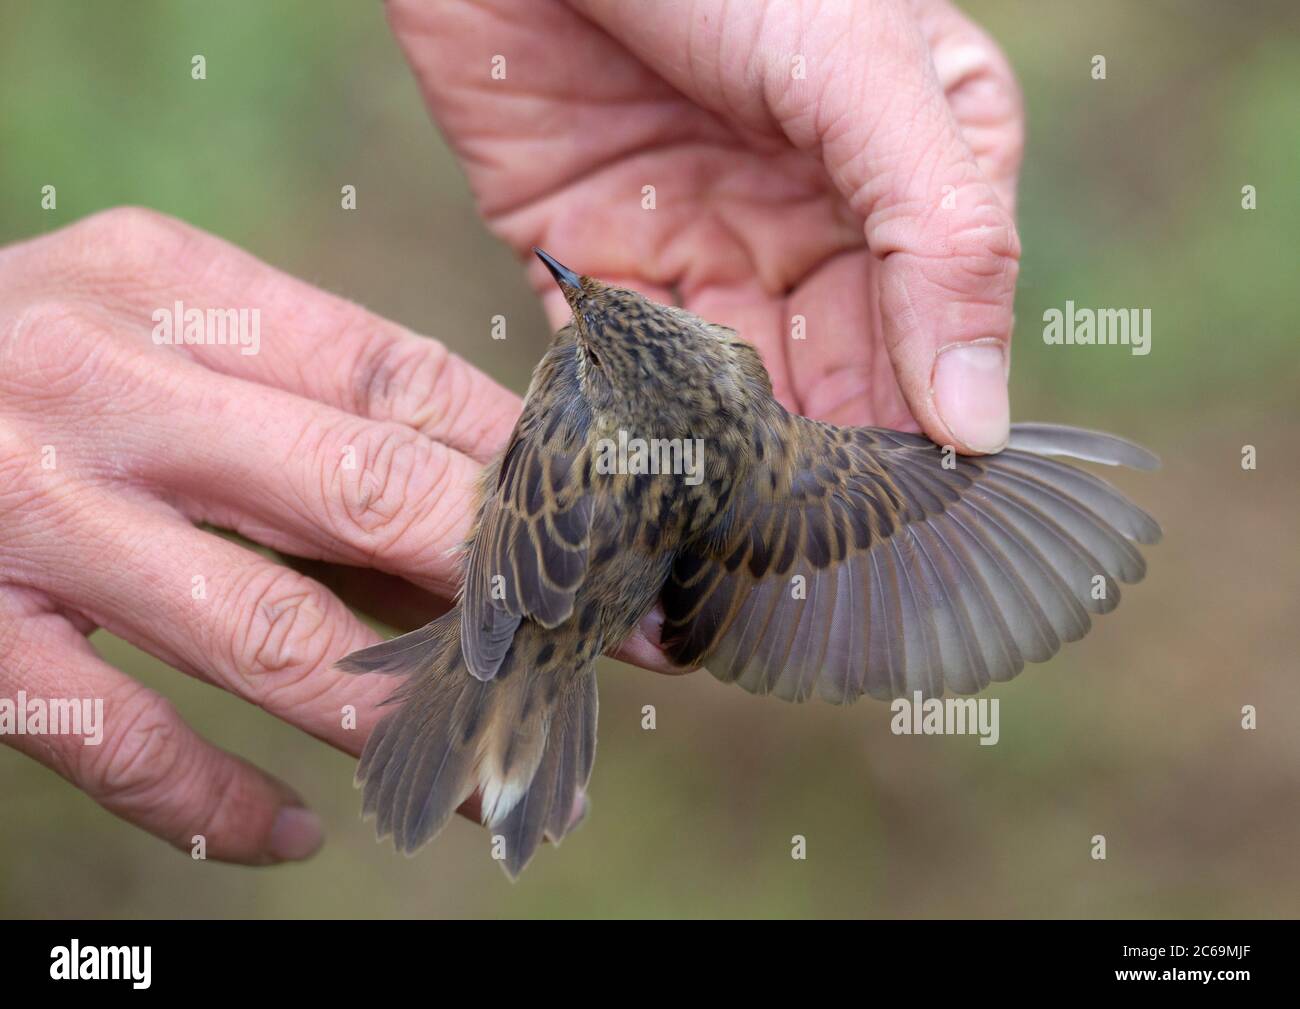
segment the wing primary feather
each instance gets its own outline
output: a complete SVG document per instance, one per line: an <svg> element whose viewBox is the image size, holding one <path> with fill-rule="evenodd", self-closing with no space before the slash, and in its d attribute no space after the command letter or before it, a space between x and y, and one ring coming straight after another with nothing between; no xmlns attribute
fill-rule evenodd
<svg viewBox="0 0 1300 1009"><path fill-rule="evenodd" d="M869 552L872 568L873 621L871 639L869 643L869 675L876 687L874 695L885 699L904 696L906 691L904 642L897 578L891 562L892 550L878 548Z"/></svg>
<svg viewBox="0 0 1300 1009"><path fill-rule="evenodd" d="M1148 450L1125 439L1102 432L1068 426L1042 423L1020 423L1011 426L1008 447L1041 455L1060 455L1108 465L1122 465L1141 470L1151 471L1160 468L1159 458Z"/></svg>
<svg viewBox="0 0 1300 1009"><path fill-rule="evenodd" d="M1051 519L1042 515L1018 497L982 483L971 495L971 500L979 500L999 513L1023 536L1032 542L1047 556L1080 603L1091 612L1108 613L1119 602L1119 588L1096 557ZM1104 579L1105 591L1103 598L1095 599L1092 589L1094 576Z"/></svg>
<svg viewBox="0 0 1300 1009"><path fill-rule="evenodd" d="M981 684L1004 678L1008 670L1017 671L1024 666L1020 637L1013 632L998 601L999 592L1016 593L1014 581L1005 571L1005 562L998 558L996 549L985 543L964 523L958 508L952 508L935 520L936 540L948 551L951 558L962 570L962 575L953 586L966 609L972 644L978 649L982 661L975 671Z"/></svg>
<svg viewBox="0 0 1300 1009"><path fill-rule="evenodd" d="M1026 453L1007 451L997 457L999 466L1033 480L1048 489L1069 494L1127 538L1145 545L1156 544L1161 538L1160 526L1153 517L1134 504L1107 482L1091 474L1055 460Z"/></svg>
<svg viewBox="0 0 1300 1009"><path fill-rule="evenodd" d="M1130 583L1141 580L1145 573L1145 563L1141 555L1126 538L1067 495L1043 486L1035 481L1005 470L990 471L986 483L1016 497L1043 517L1051 520L1101 564L1106 572L1114 578Z"/></svg>
<svg viewBox="0 0 1300 1009"><path fill-rule="evenodd" d="M944 682L959 693L972 693L988 682L987 670L976 657L979 653L972 643L974 637L965 608L951 586L956 583L956 575L947 565L947 557L940 555L941 546L933 541L938 535L930 523L917 523L907 528L913 538L922 576L927 584L935 616L935 631L940 653L940 665ZM980 678L979 669L984 669L984 679Z"/></svg>
<svg viewBox="0 0 1300 1009"><path fill-rule="evenodd" d="M855 631L861 627L863 615L855 611L858 603L854 589L855 558L848 556L835 570L836 581L834 606L827 624L827 637L826 652L820 676L815 676L815 684L820 697L833 703L842 703L854 699L852 679Z"/></svg>
<svg viewBox="0 0 1300 1009"><path fill-rule="evenodd" d="M1028 654L1036 661L1041 661L1058 651L1061 640L1074 640L1086 633L1090 625L1088 613L1062 578L1032 544L1008 528L1005 519L981 506L979 502L969 499L952 512L953 518L973 540L985 544L998 574L1009 587L1008 606L1014 598L1033 622L1038 638L1018 636L1022 643L1037 640L1039 645L1031 648ZM1025 634L1031 629L1026 625Z"/></svg>
<svg viewBox="0 0 1300 1009"><path fill-rule="evenodd" d="M943 692L943 675L929 597L923 585L918 586L918 581L923 581L919 571L914 571L915 546L905 525L889 542L899 576L906 645L905 652L907 658L905 675L909 693L919 689L925 697L941 696Z"/></svg>

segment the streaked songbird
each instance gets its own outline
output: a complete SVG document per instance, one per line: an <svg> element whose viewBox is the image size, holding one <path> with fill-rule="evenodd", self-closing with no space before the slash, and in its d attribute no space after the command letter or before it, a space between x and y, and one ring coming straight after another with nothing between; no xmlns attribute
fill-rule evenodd
<svg viewBox="0 0 1300 1009"><path fill-rule="evenodd" d="M972 693L1050 657L1120 601L1118 584L1141 580L1146 566L1136 545L1158 542L1158 523L1108 484L1058 459L1155 469L1152 453L1112 435L1050 424L1014 424L1008 448L994 456L962 457L916 434L871 427L842 428L792 414L777 402L758 352L732 330L572 271L537 249L573 311L536 368L509 444L483 474L476 522L468 542L462 594L453 610L419 630L349 655L342 668L401 677L358 765L364 809L401 850L412 851L438 832L461 803L477 793L483 820L504 842L503 867L514 878L544 838L560 841L592 771L597 723L596 658L625 640L657 603L663 607L662 644L669 658L755 692L800 702L816 694L830 702Z"/></svg>

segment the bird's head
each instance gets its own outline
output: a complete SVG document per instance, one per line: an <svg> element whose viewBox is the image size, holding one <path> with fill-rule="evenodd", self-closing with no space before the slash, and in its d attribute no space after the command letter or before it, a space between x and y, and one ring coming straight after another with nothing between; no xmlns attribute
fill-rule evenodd
<svg viewBox="0 0 1300 1009"><path fill-rule="evenodd" d="M739 340L733 330L711 323L683 309L654 302L638 292L608 285L591 277L577 274L540 249L533 249L552 274L571 310L578 349L579 376L585 396L598 409L622 402L633 415L652 416L661 403L673 404L686 423L696 425L699 413L713 418L741 409L754 377L745 373L763 369L753 348Z"/></svg>

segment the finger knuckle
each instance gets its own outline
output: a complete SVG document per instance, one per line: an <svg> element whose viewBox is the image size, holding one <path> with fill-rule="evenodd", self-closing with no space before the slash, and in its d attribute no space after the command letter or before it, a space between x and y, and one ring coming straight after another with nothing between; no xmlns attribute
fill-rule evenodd
<svg viewBox="0 0 1300 1009"><path fill-rule="evenodd" d="M332 649L332 629L337 622L333 600L317 583L289 569L261 564L252 566L244 577L235 579L226 608L230 615L223 637L213 645L225 653L227 664L242 681L240 691L262 706L270 706L279 691L290 688L325 665Z"/></svg>
<svg viewBox="0 0 1300 1009"><path fill-rule="evenodd" d="M997 84L997 96L1001 99L1003 109L1008 117L1018 122L1023 119L1024 100L1022 87L1008 59L1001 49L989 38L989 75Z"/></svg>
<svg viewBox="0 0 1300 1009"><path fill-rule="evenodd" d="M23 542L22 529L32 525L37 516L32 506L42 499L43 493L37 474L44 459L50 458L43 446L37 446L19 435L0 418L0 583L16 573L12 570L5 571L12 550Z"/></svg>
<svg viewBox="0 0 1300 1009"><path fill-rule="evenodd" d="M1024 96L1022 87L1018 79L1003 58L1004 70L1000 75L1005 87L1006 100L1009 108L1011 122L1015 129L1016 135L1022 147L1024 138Z"/></svg>
<svg viewBox="0 0 1300 1009"><path fill-rule="evenodd" d="M94 347L103 340L105 324L88 309L74 300L54 298L33 301L9 317L0 332L0 359L4 365L0 372L7 385L18 384L25 387L35 380L43 393L56 393L60 381L76 377L94 357Z"/></svg>
<svg viewBox="0 0 1300 1009"><path fill-rule="evenodd" d="M87 765L82 775L85 788L110 805L146 805L157 801L176 779L184 753L185 729L173 705L154 691L137 686L129 695L106 703L105 737L99 747L86 747Z"/></svg>
<svg viewBox="0 0 1300 1009"><path fill-rule="evenodd" d="M416 432L398 423L347 424L323 437L319 451L320 494L331 534L360 551L368 559L400 552L430 501L422 489L437 483L444 468L444 453Z"/></svg>
<svg viewBox="0 0 1300 1009"><path fill-rule="evenodd" d="M1023 156L1025 144L1024 103L1020 86L1008 67L1005 71L992 74L986 80L990 83L992 96L985 98L985 118L997 141L989 145L988 155L992 162L992 171L999 175L1010 176L1018 172Z"/></svg>
<svg viewBox="0 0 1300 1009"><path fill-rule="evenodd" d="M161 265L175 265L187 246L201 233L178 219L151 209L137 206L121 206L92 215L69 229L69 238L84 264L111 268L117 274L131 275L153 270Z"/></svg>
<svg viewBox="0 0 1300 1009"><path fill-rule="evenodd" d="M363 415L379 420L395 420L420 429L447 406L444 385L451 356L444 346L433 340L384 331L377 333L362 343L354 371L354 397Z"/></svg>
<svg viewBox="0 0 1300 1009"><path fill-rule="evenodd" d="M1005 129L1005 138L1002 144L994 153L995 162L993 168L994 172L1007 178L1018 174L1023 158L1025 146L1025 132L1022 118L1016 116L1007 122Z"/></svg>

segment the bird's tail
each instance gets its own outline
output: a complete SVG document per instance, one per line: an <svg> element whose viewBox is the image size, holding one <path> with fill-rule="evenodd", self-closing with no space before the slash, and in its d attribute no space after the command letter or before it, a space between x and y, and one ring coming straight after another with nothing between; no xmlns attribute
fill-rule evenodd
<svg viewBox="0 0 1300 1009"><path fill-rule="evenodd" d="M459 606L424 628L346 656L338 666L351 673L382 673L405 677L386 703L397 707L376 726L364 749L356 776L364 790L363 815L375 815L379 837L392 836L397 849L410 853L434 836L461 804L477 791L483 822L493 830L504 869L514 879L545 836L557 843L571 827L575 805L590 776L596 741L597 694L593 667L568 668L552 659L544 630L530 623L522 626L495 679L481 682L467 671L460 649ZM535 656L545 648L549 662L538 663Z"/></svg>

